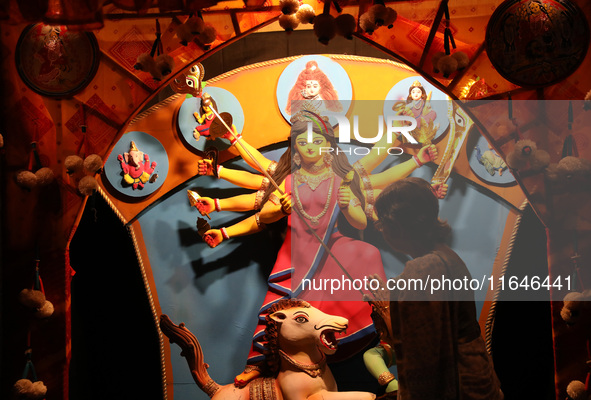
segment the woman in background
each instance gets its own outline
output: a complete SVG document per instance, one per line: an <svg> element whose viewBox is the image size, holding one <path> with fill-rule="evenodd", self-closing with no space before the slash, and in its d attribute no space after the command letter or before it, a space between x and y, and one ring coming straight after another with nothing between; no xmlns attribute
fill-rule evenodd
<svg viewBox="0 0 591 400"><path fill-rule="evenodd" d="M408 290L396 290L391 293L390 312L392 339L398 373L398 400L462 400L475 399L497 400L504 398L490 358L485 348L476 316L474 294L471 290L457 291L437 291L432 294L428 291L412 290L412 286L407 286ZM413 259L407 262L403 271L396 280L423 280L432 277L463 280L467 277L471 279L469 271L458 255L446 245L445 241L451 230L448 224L438 218L439 206L430 184L422 179L410 177L394 182L383 191L376 200L378 226L387 242L394 250L410 255Z"/></svg>

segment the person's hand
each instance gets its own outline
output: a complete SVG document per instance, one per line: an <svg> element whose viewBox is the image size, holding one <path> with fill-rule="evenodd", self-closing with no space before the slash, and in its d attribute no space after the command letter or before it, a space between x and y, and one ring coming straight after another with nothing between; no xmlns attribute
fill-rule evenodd
<svg viewBox="0 0 591 400"><path fill-rule="evenodd" d="M209 247L214 248L218 245L223 241L223 237L220 229L212 229L207 231L203 234L203 239L207 244Z"/></svg>
<svg viewBox="0 0 591 400"><path fill-rule="evenodd" d="M198 132L197 128L194 128L193 133L193 135L194 139L198 141L200 139L201 135L199 131Z"/></svg>
<svg viewBox="0 0 591 400"><path fill-rule="evenodd" d="M363 294L363 300L368 302L373 305L378 305L383 308L386 308L386 306L389 306L390 298L390 292L386 288L386 284L380 276L376 274L371 274L373 275L368 276L369 280L375 280L378 282L378 286L376 290L371 289L371 284L369 290L371 294Z"/></svg>
<svg viewBox="0 0 591 400"><path fill-rule="evenodd" d="M207 197L200 197L196 202L195 206L196 208L202 216L210 213L214 211L215 211L215 200L211 198Z"/></svg>
<svg viewBox="0 0 591 400"><path fill-rule="evenodd" d="M212 160L208 159L200 159L202 160L198 160L198 175L203 176L213 176L214 174L213 169Z"/></svg>
<svg viewBox="0 0 591 400"><path fill-rule="evenodd" d="M448 189L448 185L445 183L441 183L437 184L433 184L431 187L434 194L438 199L443 199L446 197Z"/></svg>
<svg viewBox="0 0 591 400"><path fill-rule="evenodd" d="M281 209L282 213L286 215L290 215L292 213L291 192L287 193L284 193L280 198Z"/></svg>
<svg viewBox="0 0 591 400"><path fill-rule="evenodd" d="M431 144L423 147L418 151L417 157L422 165L428 162L433 161L437 158L438 154L438 150L437 150L436 146Z"/></svg>
<svg viewBox="0 0 591 400"><path fill-rule="evenodd" d="M392 344L391 320L390 313L390 292L387 288L386 284L380 276L376 274L373 274L368 277L371 281L375 280L378 282L378 286L376 290L371 289L372 285L370 285L370 291L371 294L363 294L363 300L369 302L373 309L372 318L376 329L380 335L381 339L386 341L387 343Z"/></svg>
<svg viewBox="0 0 591 400"><path fill-rule="evenodd" d="M349 206L350 202L353 197L353 195L350 189L351 188L340 186L338 192L338 203L340 208L346 208Z"/></svg>

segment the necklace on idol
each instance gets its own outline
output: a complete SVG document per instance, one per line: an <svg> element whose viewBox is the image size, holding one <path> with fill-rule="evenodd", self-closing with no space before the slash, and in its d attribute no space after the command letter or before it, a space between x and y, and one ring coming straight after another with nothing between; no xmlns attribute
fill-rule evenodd
<svg viewBox="0 0 591 400"><path fill-rule="evenodd" d="M296 178L296 184L293 190L296 207L300 215L312 222L312 226L317 226L320 220L327 212L331 202L334 183L335 175L331 168L328 168L328 171L319 175L313 176L301 174L300 170L295 172ZM323 209L319 214L312 216L305 211L301 202L299 195L298 187L300 183L306 183L313 191L325 180L330 178L330 179L326 202Z"/></svg>
<svg viewBox="0 0 591 400"><path fill-rule="evenodd" d="M288 355L283 350L279 349L280 356L286 361L290 364L306 373L312 377L319 377L322 373L322 369L326 363L326 358L323 352L322 354L321 352L322 358L319 363L305 364L299 362L295 360Z"/></svg>

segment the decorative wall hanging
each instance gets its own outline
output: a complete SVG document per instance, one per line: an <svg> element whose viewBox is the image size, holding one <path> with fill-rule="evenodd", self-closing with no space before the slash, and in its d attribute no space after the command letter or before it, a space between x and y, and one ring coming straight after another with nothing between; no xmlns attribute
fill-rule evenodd
<svg viewBox="0 0 591 400"><path fill-rule="evenodd" d="M36 188L50 185L55 180L55 176L52 170L48 167L42 167L41 160L37 148L37 142L31 142L31 150L29 158L29 163L27 169L19 171L15 176L16 184L26 190L31 191Z"/></svg>
<svg viewBox="0 0 591 400"><path fill-rule="evenodd" d="M373 5L363 14L359 17L359 27L365 32L370 35L378 28L384 26L391 29L395 20L397 19L397 12L390 7L386 7L383 0L375 0Z"/></svg>
<svg viewBox="0 0 591 400"><path fill-rule="evenodd" d="M158 19L156 19L156 38L149 53L144 53L138 56L136 64L134 65L134 69L150 73L150 74L154 80L159 81L165 76L171 73L174 68L174 59L169 55L164 53L161 37L161 28Z"/></svg>
<svg viewBox="0 0 591 400"><path fill-rule="evenodd" d="M507 0L496 9L488 23L485 42L487 54L496 70L507 80L518 85L528 87L541 87L553 84L571 75L579 66L585 57L589 44L589 27L583 13L576 4L568 0Z"/></svg>
<svg viewBox="0 0 591 400"><path fill-rule="evenodd" d="M279 77L276 94L278 106L283 117L289 122L295 113L292 109L292 101L298 101L302 108L323 116L329 113L336 113L345 115L349 109L352 98L352 86L349 76L342 66L328 57L315 55L301 57L289 64ZM336 125L336 118L330 118L331 125Z"/></svg>
<svg viewBox="0 0 591 400"><path fill-rule="evenodd" d="M491 147L485 137L481 135L479 131L475 129L470 134L468 139L466 148L467 156L472 172L483 181L489 184L498 185L515 184L516 182L507 165L500 155Z"/></svg>
<svg viewBox="0 0 591 400"><path fill-rule="evenodd" d="M114 147L104 166L104 175L112 187L117 191L130 197L144 197L156 191L162 184L166 178L169 165L167 154L164 148L157 139L146 133L138 131L125 133Z"/></svg>
<svg viewBox="0 0 591 400"><path fill-rule="evenodd" d="M412 133L413 137L419 142L424 144L428 144L435 141L445 133L449 126L449 122L447 108L448 97L443 93L427 82L421 76L412 76L402 80L392 87L388 93L384 102L384 108L383 112L384 118L394 115L402 115L414 117L417 121L417 127Z"/></svg>
<svg viewBox="0 0 591 400"><path fill-rule="evenodd" d="M444 78L449 78L451 74L457 71L460 71L467 67L470 61L468 55L462 51L450 51L457 48L450 25L450 13L447 1L442 3L444 17L444 52L439 51L433 54L432 58L433 72L437 74L441 72Z"/></svg>
<svg viewBox="0 0 591 400"><path fill-rule="evenodd" d="M98 67L99 59L99 48L94 34L90 32L69 32L65 26L50 26L39 23L26 27L19 38L15 54L15 60L19 75L25 84L34 91L44 96L57 97L70 97L85 88L94 77Z"/></svg>
<svg viewBox="0 0 591 400"><path fill-rule="evenodd" d="M202 107L206 103L215 108L218 113L231 115L232 119L232 123L236 128L238 135L242 132L244 126L245 116L241 105L237 98L230 92L224 89L216 87L207 87L203 89L202 97L191 97L184 100L179 110L177 119L178 125L179 135L187 146L201 153L206 147L213 146L221 150L229 147L229 142L221 139L207 142L206 137L210 135L209 129L215 117L212 111Z"/></svg>

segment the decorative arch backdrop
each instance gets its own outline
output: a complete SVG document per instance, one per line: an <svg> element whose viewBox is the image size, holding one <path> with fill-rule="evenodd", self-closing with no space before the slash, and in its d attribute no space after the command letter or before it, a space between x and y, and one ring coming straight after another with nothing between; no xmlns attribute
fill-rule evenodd
<svg viewBox="0 0 591 400"><path fill-rule="evenodd" d="M197 157L187 139L189 115L184 117L184 127L179 130L176 119L189 102L181 96L173 96L144 113L129 126L129 130L145 132L161 142L169 158L168 176L155 196L133 202L118 201L116 194L106 187L105 195L125 220L130 221L141 242L138 246L150 293L154 300L153 312L168 314L176 323L183 322L201 341L211 376L220 383L229 383L244 367L259 309L266 291L266 281L282 239L283 226L279 225L254 235L232 239L211 250L197 234L196 223L199 213L191 207L187 198L187 189L196 190L201 196L226 197L246 192L222 180L197 176ZM489 274L496 268L497 251L503 248L505 224L522 201L523 194L518 187L506 188L483 183L471 171L465 150L459 156L449 182L450 190L447 198L441 202L441 212L454 228L452 246L465 261L474 276ZM274 83L294 58L237 70L208 82L211 88L230 92L244 113L242 132L244 138L255 147L261 148L270 159L278 159L284 150L289 129L281 112L275 107L259 107L262 100L268 105L275 103L276 87ZM331 62L337 63L349 77L357 100L383 100L375 112L380 114L389 92L400 81L417 78L417 73L399 64L366 58L333 56ZM177 399L208 398L193 382L186 363L179 354L180 350L173 345L163 353L165 380ZM369 235L368 240L380 248L388 276L393 277L401 272L405 259L383 247L378 237ZM212 214L211 227L227 226L250 214L223 212ZM230 148L220 152L220 162L227 167L249 169ZM376 171L385 169L408 158L409 154L389 157ZM438 166L431 164L418 170L416 175L429 180ZM447 142L444 132L437 144L442 155ZM481 321L485 320L489 309L481 308ZM169 347L168 341L161 338L164 349ZM350 161L354 162L358 156L351 152ZM223 102L216 99L221 110L226 106Z"/></svg>

